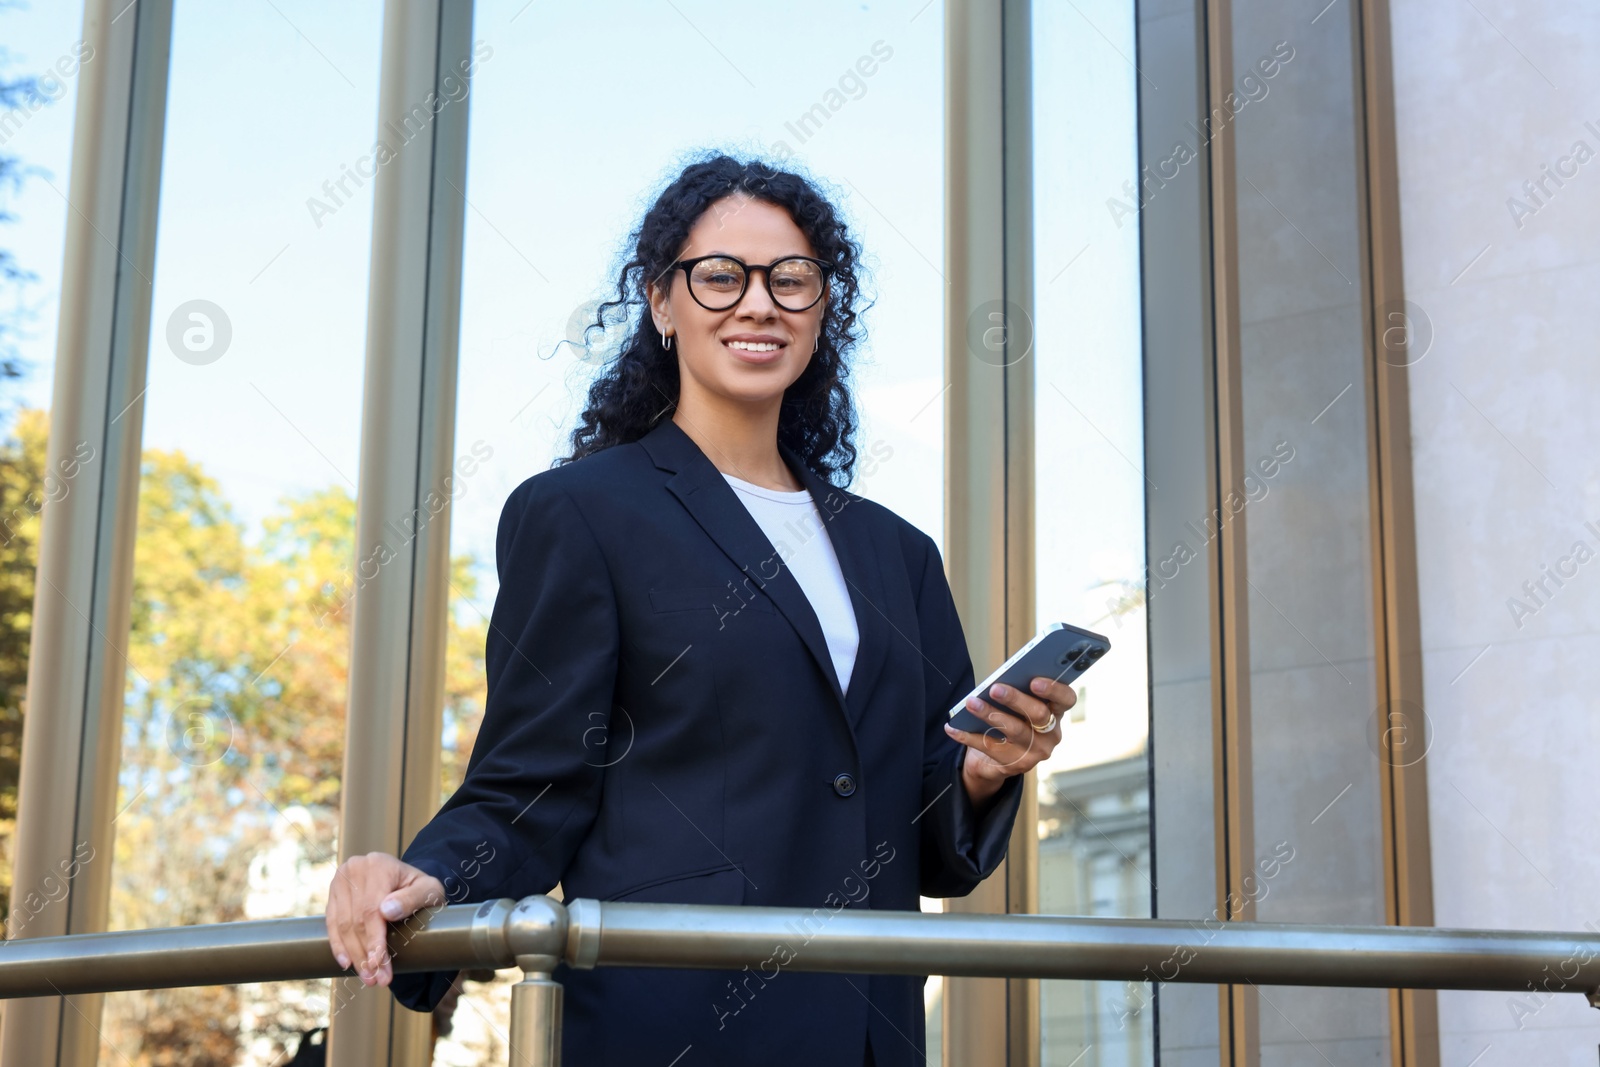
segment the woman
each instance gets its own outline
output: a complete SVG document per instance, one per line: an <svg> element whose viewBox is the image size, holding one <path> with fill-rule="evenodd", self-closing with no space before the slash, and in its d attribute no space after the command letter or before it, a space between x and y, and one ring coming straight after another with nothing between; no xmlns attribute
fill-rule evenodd
<svg viewBox="0 0 1600 1067"><path fill-rule="evenodd" d="M1052 751L1075 695L1065 684L1037 678L1034 695L997 688L993 696L1023 718L971 701L996 727L983 737L949 729L945 713L973 687L973 669L937 548L929 537L878 504L844 491L856 456L845 356L857 341L858 251L835 208L802 177L719 155L687 167L645 214L613 300L602 306L596 327L624 319L630 329L618 355L596 381L566 461L521 483L506 502L496 538L500 584L486 645L487 705L463 783L399 859L379 852L346 861L331 886L327 925L335 957L415 1010L429 1010L450 986L450 974L393 975L384 950L383 925L431 904L527 896L561 886L567 898L813 908L818 928L842 906L916 910L919 896L966 895L1003 859L1024 773ZM565 967L564 1062L592 1065L924 1064L922 978L808 973L785 969L817 929L797 930L786 951L741 972Z"/></svg>

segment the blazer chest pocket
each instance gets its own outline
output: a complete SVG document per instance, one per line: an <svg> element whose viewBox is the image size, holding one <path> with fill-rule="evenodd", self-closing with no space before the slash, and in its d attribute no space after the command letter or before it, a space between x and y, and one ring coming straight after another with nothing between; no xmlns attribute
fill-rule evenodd
<svg viewBox="0 0 1600 1067"><path fill-rule="evenodd" d="M744 903L745 872L738 864L728 863L699 870L655 878L602 898L617 901L658 903L738 905Z"/></svg>
<svg viewBox="0 0 1600 1067"><path fill-rule="evenodd" d="M652 610L657 613L686 612L698 611L719 615L734 615L746 609L775 615L775 609L770 600L763 594L726 585L679 586L651 589L649 594Z"/></svg>

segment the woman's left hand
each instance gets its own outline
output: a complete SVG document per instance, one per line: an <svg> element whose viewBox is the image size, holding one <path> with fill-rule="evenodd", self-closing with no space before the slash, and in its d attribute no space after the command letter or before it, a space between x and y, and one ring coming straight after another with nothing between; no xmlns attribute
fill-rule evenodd
<svg viewBox="0 0 1600 1067"><path fill-rule="evenodd" d="M1076 703L1076 692L1067 684L1044 677L1035 677L1029 694L998 683L990 688L989 696L1017 714L1001 711L975 695L967 701L967 708L992 725L983 735L962 731L946 724L946 733L969 748L963 767L963 782L974 805L981 805L998 791L1006 778L1024 773L1049 757L1062 738L1061 719Z"/></svg>

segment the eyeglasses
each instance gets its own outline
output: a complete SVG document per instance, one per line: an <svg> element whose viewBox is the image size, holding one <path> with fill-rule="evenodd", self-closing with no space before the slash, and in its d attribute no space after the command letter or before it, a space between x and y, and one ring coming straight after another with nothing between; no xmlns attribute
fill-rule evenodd
<svg viewBox="0 0 1600 1067"><path fill-rule="evenodd" d="M710 311L724 311L735 307L746 293L751 272L763 271L767 290L776 305L786 311L801 312L813 307L825 294L831 267L819 260L799 255L780 258L767 265L746 264L737 258L719 254L678 261L672 267L684 270L691 295L699 305Z"/></svg>

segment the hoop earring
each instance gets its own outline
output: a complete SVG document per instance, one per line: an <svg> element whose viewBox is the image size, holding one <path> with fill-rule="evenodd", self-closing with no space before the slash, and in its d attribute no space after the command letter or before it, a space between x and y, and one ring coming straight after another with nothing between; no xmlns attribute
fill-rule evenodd
<svg viewBox="0 0 1600 1067"><path fill-rule="evenodd" d="M662 345L664 350L670 350L672 346L672 336L661 332Z"/></svg>
<svg viewBox="0 0 1600 1067"><path fill-rule="evenodd" d="M820 342L820 334L814 339L814 343L813 352L815 353L818 351Z"/></svg>

